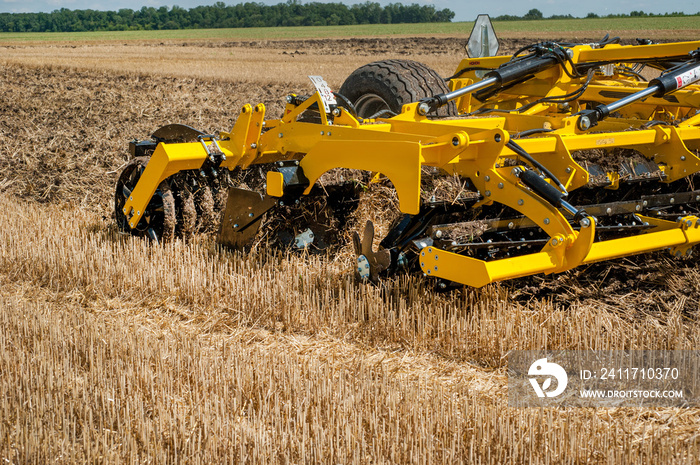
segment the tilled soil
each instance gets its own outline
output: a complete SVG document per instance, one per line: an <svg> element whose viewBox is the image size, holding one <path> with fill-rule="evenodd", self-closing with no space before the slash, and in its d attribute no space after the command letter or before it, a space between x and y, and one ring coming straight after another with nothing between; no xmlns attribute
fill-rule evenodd
<svg viewBox="0 0 700 465"><path fill-rule="evenodd" d="M57 67L32 67L8 64L0 72L1 105L0 110L0 185L4 191L41 202L49 202L59 205L66 203L99 209L109 204L118 169L128 158L128 142L136 138L145 139L159 127L172 123L184 123L204 131L230 130L239 108L249 100L270 102L268 109L274 116L281 113L280 95L284 97L286 90L275 86L260 88L253 94L242 91L244 85L228 82L215 82L155 76L117 74L108 72L64 69Z"/></svg>

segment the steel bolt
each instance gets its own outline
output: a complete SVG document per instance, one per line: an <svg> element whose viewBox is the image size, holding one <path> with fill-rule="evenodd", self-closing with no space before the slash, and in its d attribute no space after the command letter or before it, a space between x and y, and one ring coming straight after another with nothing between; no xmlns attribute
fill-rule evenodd
<svg viewBox="0 0 700 465"><path fill-rule="evenodd" d="M279 138L283 138L284 134L283 136L283 133L279 133L278 136Z"/></svg>
<svg viewBox="0 0 700 465"><path fill-rule="evenodd" d="M522 206L524 204L524 200L523 199L519 199L518 202L517 202L519 206Z"/></svg>
<svg viewBox="0 0 700 465"><path fill-rule="evenodd" d="M326 134L325 133L324 131L320 131L320 135L322 136Z"/></svg>
<svg viewBox="0 0 700 465"><path fill-rule="evenodd" d="M558 246L559 242L557 238L553 238L551 242L551 245L554 247Z"/></svg>
<svg viewBox="0 0 700 465"><path fill-rule="evenodd" d="M590 227L591 223L589 218L583 218L580 223L580 224L582 228L586 228Z"/></svg>
<svg viewBox="0 0 700 465"><path fill-rule="evenodd" d="M606 212L609 216L612 212L612 208L608 207L606 210Z"/></svg>
<svg viewBox="0 0 700 465"><path fill-rule="evenodd" d="M485 181L488 182L490 181L490 176L486 175L485 177Z"/></svg>
<svg viewBox="0 0 700 465"><path fill-rule="evenodd" d="M257 148L257 144L255 143L251 143L250 147L251 149L255 149Z"/></svg>
<svg viewBox="0 0 700 465"><path fill-rule="evenodd" d="M544 220L544 224L547 225L551 224L550 223L550 219L549 218L545 218Z"/></svg>
<svg viewBox="0 0 700 465"><path fill-rule="evenodd" d="M131 201L133 201L133 197L131 195L129 199Z"/></svg>
<svg viewBox="0 0 700 465"><path fill-rule="evenodd" d="M671 198L670 201L671 204L675 203L675 198Z"/></svg>
<svg viewBox="0 0 700 465"><path fill-rule="evenodd" d="M285 97L287 98L286 99L287 103L293 103L294 99L293 96L289 95Z"/></svg>
<svg viewBox="0 0 700 465"><path fill-rule="evenodd" d="M503 183L499 183L498 186L499 189L503 189L504 188L504 184Z"/></svg>
<svg viewBox="0 0 700 465"><path fill-rule="evenodd" d="M279 204L279 206L283 207L285 206L283 201L280 201Z"/></svg>
<svg viewBox="0 0 700 465"><path fill-rule="evenodd" d="M513 229L515 226L513 222L511 222L508 224L508 228L510 229Z"/></svg>
<svg viewBox="0 0 700 465"><path fill-rule="evenodd" d="M492 191L489 190L485 191L485 195L486 197L490 197L491 196L491 192Z"/></svg>
<svg viewBox="0 0 700 465"><path fill-rule="evenodd" d="M333 115L337 117L341 115L341 109L339 108L335 108L332 113Z"/></svg>
<svg viewBox="0 0 700 465"><path fill-rule="evenodd" d="M684 156L681 156L681 161L686 161L686 156L682 155Z"/></svg>
<svg viewBox="0 0 700 465"><path fill-rule="evenodd" d="M583 131L584 131L588 130L591 126L591 122L588 116L583 116L579 118L578 123L578 128Z"/></svg>
<svg viewBox="0 0 700 465"><path fill-rule="evenodd" d="M458 137L454 137L452 140L452 145L456 147L459 146L459 139Z"/></svg>
<svg viewBox="0 0 700 465"><path fill-rule="evenodd" d="M644 207L648 206L648 201L644 200L646 201L643 201L643 205Z"/></svg>
<svg viewBox="0 0 700 465"><path fill-rule="evenodd" d="M254 217L254 214L253 213L249 213L248 216L248 217L252 217L250 218Z"/></svg>
<svg viewBox="0 0 700 465"><path fill-rule="evenodd" d="M435 237L439 239L440 238L442 237L443 233L441 230L437 230L435 233Z"/></svg>
<svg viewBox="0 0 700 465"><path fill-rule="evenodd" d="M636 211L640 211L642 207L640 205L636 205L635 209Z"/></svg>
<svg viewBox="0 0 700 465"><path fill-rule="evenodd" d="M567 167L565 171L566 171L567 174L570 174L572 171L573 170L569 167Z"/></svg>
<svg viewBox="0 0 700 465"><path fill-rule="evenodd" d="M429 105L426 103L420 103L417 109L418 114L422 116L425 116L428 112L430 109Z"/></svg>
<svg viewBox="0 0 700 465"><path fill-rule="evenodd" d="M239 223L238 225L237 223L233 225L234 229L239 227Z"/></svg>

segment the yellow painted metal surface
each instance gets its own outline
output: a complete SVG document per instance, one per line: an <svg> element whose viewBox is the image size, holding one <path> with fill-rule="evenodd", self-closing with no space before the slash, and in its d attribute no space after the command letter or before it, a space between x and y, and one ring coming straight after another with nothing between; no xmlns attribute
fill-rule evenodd
<svg viewBox="0 0 700 465"><path fill-rule="evenodd" d="M201 143L196 142L190 143L168 144L160 143L156 148L130 197L124 205L123 212L127 217L132 228L137 225L159 184L168 177L180 171L199 169L207 158L207 154Z"/></svg>
<svg viewBox="0 0 700 465"><path fill-rule="evenodd" d="M493 282L527 276L539 273L555 271L558 267L556 254L543 252L488 262L460 255L432 247L428 247L421 250L420 255L420 263L422 271L428 276L436 277L478 288Z"/></svg>
<svg viewBox="0 0 700 465"><path fill-rule="evenodd" d="M389 178L395 186L399 200L401 212L412 214L417 214L420 208L421 148L420 144L412 142L342 141L327 140L317 144L302 160L300 166L311 184L304 194L309 193L313 185L320 176L327 171L334 168L346 168L380 172Z"/></svg>
<svg viewBox="0 0 700 465"><path fill-rule="evenodd" d="M282 197L284 193L284 177L282 173L278 172L268 171L266 175L267 194L274 197Z"/></svg>

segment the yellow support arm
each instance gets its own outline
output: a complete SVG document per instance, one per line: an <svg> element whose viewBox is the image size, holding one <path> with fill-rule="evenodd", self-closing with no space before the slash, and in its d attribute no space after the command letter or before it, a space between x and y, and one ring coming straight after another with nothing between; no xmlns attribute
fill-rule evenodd
<svg viewBox="0 0 700 465"><path fill-rule="evenodd" d="M155 150L131 195L124 205L123 212L129 221L130 227L134 228L138 223L158 186L164 179L180 171L198 169L202 166L208 155L201 143L197 142L190 143L178 143L170 144L160 143Z"/></svg>
<svg viewBox="0 0 700 465"><path fill-rule="evenodd" d="M325 172L335 168L346 168L380 172L388 177L394 185L398 196L401 211L410 214L418 214L420 209L420 190L421 168L423 160L421 153L421 144L417 142L375 141L349 140L326 140L316 144L313 148L302 160L300 164L310 184L303 194L308 194L316 181Z"/></svg>

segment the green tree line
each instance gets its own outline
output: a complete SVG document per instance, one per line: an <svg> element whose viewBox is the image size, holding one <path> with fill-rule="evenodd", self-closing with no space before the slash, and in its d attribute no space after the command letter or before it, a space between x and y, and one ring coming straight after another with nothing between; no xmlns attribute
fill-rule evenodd
<svg viewBox="0 0 700 465"><path fill-rule="evenodd" d="M492 18L495 21L508 21L531 20L554 19L578 19L570 14L566 15L553 15L545 18L543 13L537 9L531 9L524 16L508 15L502 15ZM645 13L642 11L633 11L628 14L611 14L600 16L595 13L588 13L584 18L613 18L636 17L672 17L695 16L700 16L700 12L693 15L680 12L676 12L660 14Z"/></svg>
<svg viewBox="0 0 700 465"><path fill-rule="evenodd" d="M60 32L175 29L308 26L408 23L450 22L455 14L450 9L437 10L433 5L427 5L391 3L383 7L379 3L369 2L349 6L339 3L302 3L298 0L290 0L285 3L270 5L252 2L233 5L217 2L210 6L200 6L189 9L178 7L144 7L139 10L123 9L117 11L71 10L64 8L48 13L0 13L0 32Z"/></svg>

